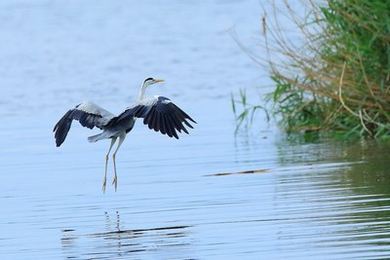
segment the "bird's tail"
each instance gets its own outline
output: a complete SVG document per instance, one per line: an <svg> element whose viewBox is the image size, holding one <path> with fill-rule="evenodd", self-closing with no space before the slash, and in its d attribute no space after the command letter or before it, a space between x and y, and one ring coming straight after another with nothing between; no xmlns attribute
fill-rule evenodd
<svg viewBox="0 0 390 260"><path fill-rule="evenodd" d="M91 142L96 142L100 140L108 138L107 134L104 132L102 132L102 133L88 137L88 141Z"/></svg>

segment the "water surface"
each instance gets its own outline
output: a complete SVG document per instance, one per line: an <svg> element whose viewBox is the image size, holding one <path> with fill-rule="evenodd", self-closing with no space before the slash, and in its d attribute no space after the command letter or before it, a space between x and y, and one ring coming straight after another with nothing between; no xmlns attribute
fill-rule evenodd
<svg viewBox="0 0 390 260"><path fill-rule="evenodd" d="M369 142L355 144L327 142L310 143L286 141L273 125L267 124L259 113L254 131L233 136L235 126L230 105L230 93L244 87L255 93L254 87L267 84L266 73L256 66L235 43L228 32L233 26L242 41L256 51L261 10L258 1L167 1L163 4L158 1L32 1L19 0L0 2L0 29L2 36L0 43L0 108L1 176L0 259L227 259L306 259L320 258L345 259L384 259L390 257L389 213L390 205L388 146ZM116 193L110 185L105 195L101 191L105 153L109 142L89 144L85 138L94 133L75 124L64 145L59 149L55 147L51 130L56 121L69 108L83 100L92 100L116 114L131 103L143 79L149 76L164 78L167 82L149 93L169 96L199 122L191 134L176 141L150 131L139 122L118 153L119 188Z"/></svg>

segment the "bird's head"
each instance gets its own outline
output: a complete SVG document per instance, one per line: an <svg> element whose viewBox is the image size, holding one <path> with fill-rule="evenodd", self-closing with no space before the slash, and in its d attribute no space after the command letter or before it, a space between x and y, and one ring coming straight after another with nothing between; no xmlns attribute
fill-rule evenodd
<svg viewBox="0 0 390 260"><path fill-rule="evenodd" d="M154 84L164 82L164 80L160 79L155 79L150 77L146 79L145 79L143 83L143 86L146 87L147 87Z"/></svg>

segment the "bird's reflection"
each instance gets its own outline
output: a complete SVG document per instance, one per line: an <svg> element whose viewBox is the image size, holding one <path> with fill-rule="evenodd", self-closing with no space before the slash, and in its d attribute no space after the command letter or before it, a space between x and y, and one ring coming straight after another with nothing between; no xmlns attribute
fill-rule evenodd
<svg viewBox="0 0 390 260"><path fill-rule="evenodd" d="M62 229L62 234L61 241L63 253L69 258L81 258L85 257L92 258L99 257L99 259L110 259L113 257L139 257L151 254L156 254L166 256L169 258L173 256L177 257L179 252L186 253L180 257L188 257L191 241L189 234L190 226L181 225L167 226L162 226L143 228L126 229L125 225L121 221L120 213L117 211L113 213L104 212L104 231L84 234L77 229L73 228Z"/></svg>
<svg viewBox="0 0 390 260"><path fill-rule="evenodd" d="M117 230L116 231L120 232L120 215L118 211L115 212L116 214L115 220L112 220L110 217L110 216L107 211L104 212L105 218L105 226L107 231L109 230L113 231Z"/></svg>

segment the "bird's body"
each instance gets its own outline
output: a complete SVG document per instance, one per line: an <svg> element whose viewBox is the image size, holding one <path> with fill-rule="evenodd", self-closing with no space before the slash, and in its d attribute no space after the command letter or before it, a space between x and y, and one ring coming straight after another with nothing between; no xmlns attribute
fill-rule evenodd
<svg viewBox="0 0 390 260"><path fill-rule="evenodd" d="M118 150L127 135L133 128L137 118L143 119L143 123L150 128L160 132L165 135L179 139L178 135L176 131L183 131L188 134L188 132L184 125L192 128L191 124L186 120L196 123L193 119L173 103L170 99L160 96L156 96L152 98L144 98L146 88L151 85L163 81L149 78L144 81L141 88L138 100L134 105L129 107L117 116L106 110L91 102L84 102L71 109L58 121L53 130L55 134L56 145L59 146L64 142L69 131L73 120L77 120L83 126L91 129L97 127L103 131L99 134L88 137L88 142L94 142L105 139L111 139L111 144L108 152L106 156L105 172L103 184L103 191L105 190L108 158L110 152L117 139L119 139L117 147L113 154L114 170L114 178L113 183L117 189L117 178L115 157Z"/></svg>

